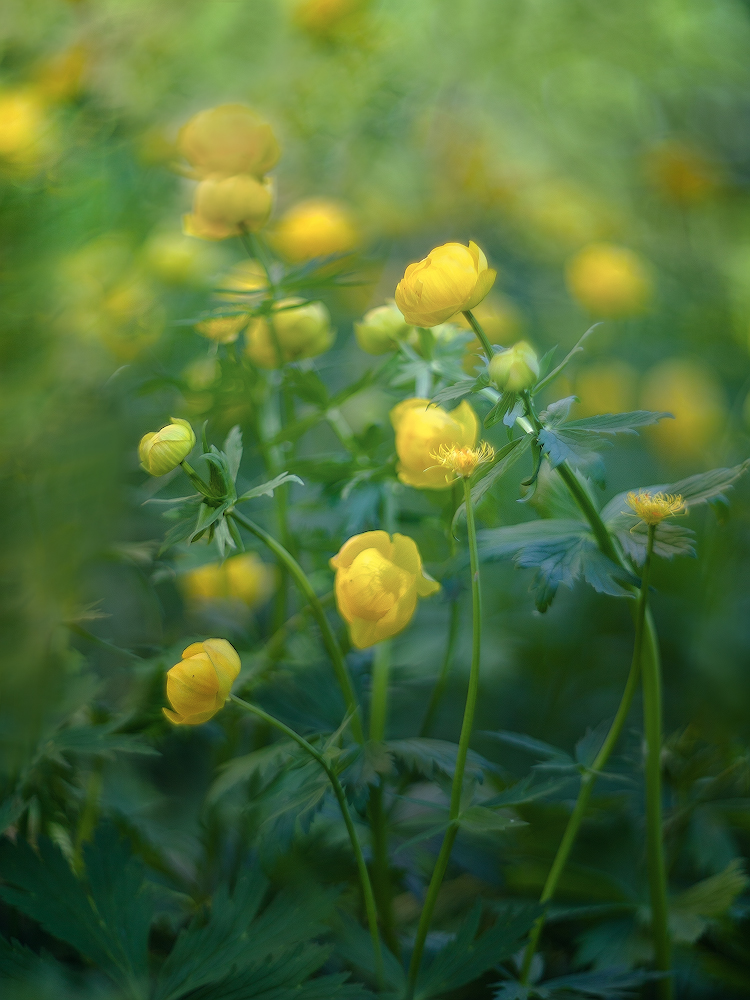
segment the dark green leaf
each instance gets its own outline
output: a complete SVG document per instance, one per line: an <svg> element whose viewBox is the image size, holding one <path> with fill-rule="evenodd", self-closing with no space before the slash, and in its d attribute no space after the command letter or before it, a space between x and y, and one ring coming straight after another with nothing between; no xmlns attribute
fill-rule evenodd
<svg viewBox="0 0 750 1000"><path fill-rule="evenodd" d="M504 832L509 829L527 825L516 817L504 815L482 804L477 804L464 809L459 816L460 827L468 832L477 834Z"/></svg>
<svg viewBox="0 0 750 1000"><path fill-rule="evenodd" d="M458 745L441 740L421 738L386 741L385 745L390 753L410 770L418 772L429 778L442 774L452 779L455 769ZM495 766L470 749L467 759L466 776L482 781L484 770L495 771Z"/></svg>
<svg viewBox="0 0 750 1000"><path fill-rule="evenodd" d="M83 754L96 754L115 751L147 755L158 756L160 752L151 746L139 734L118 733L112 731L112 726L103 725L99 726L78 726L60 730L53 735L47 742L40 747L40 754L47 755L62 751Z"/></svg>

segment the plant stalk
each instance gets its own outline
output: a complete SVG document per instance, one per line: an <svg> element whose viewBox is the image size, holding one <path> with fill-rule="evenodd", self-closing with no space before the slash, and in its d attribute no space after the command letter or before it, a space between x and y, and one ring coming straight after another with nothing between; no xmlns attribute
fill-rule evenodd
<svg viewBox="0 0 750 1000"><path fill-rule="evenodd" d="M378 929L375 900L369 876L362 851L343 788L334 770L319 751L303 737L282 722L258 707L234 695L230 695L232 701L281 731L309 753L323 768L334 790L348 833L356 859L373 947L378 985L381 990L384 986L384 971L382 951Z"/></svg>
<svg viewBox="0 0 750 1000"><path fill-rule="evenodd" d="M331 660L347 709L347 713L351 715L351 726L354 737L360 743L364 742L364 735L359 707L347 666L341 649L326 616L325 612L303 569L287 549L263 529L235 509L227 512L235 521L262 541L281 561L294 579L309 604L321 631L322 638Z"/></svg>
<svg viewBox="0 0 750 1000"><path fill-rule="evenodd" d="M662 738L662 710L661 677L658 660L644 662L643 681L643 703L646 750L645 778L646 784L646 831L652 926L656 969L668 973L671 966L671 947L668 919L667 885L663 838L661 762ZM647 594L656 526L649 523L646 555L642 572L641 591ZM673 995L673 978L668 975L657 983L657 993L662 1000L670 1000Z"/></svg>
<svg viewBox="0 0 750 1000"><path fill-rule="evenodd" d="M447 868L452 848L458 832L464 774L473 724L479 685L481 642L481 593L476 528L469 479L463 479L470 556L472 601L472 656L469 683L450 799L449 822L432 876L421 915L409 968L407 995L409 1000L413 997L428 931L440 888Z"/></svg>
<svg viewBox="0 0 750 1000"><path fill-rule="evenodd" d="M483 329L471 310L465 310L463 314L482 345L488 360L491 360L495 353Z"/></svg>

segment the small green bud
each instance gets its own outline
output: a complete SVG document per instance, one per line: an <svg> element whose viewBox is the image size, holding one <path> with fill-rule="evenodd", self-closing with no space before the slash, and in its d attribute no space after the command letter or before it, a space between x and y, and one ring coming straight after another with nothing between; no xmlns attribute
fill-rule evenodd
<svg viewBox="0 0 750 1000"><path fill-rule="evenodd" d="M539 363L537 355L531 346L526 341L520 341L507 351L494 355L489 365L489 376L500 391L519 392L529 389L535 384L539 376Z"/></svg>
<svg viewBox="0 0 750 1000"><path fill-rule="evenodd" d="M141 439L138 450L142 467L153 476L162 476L176 468L190 453L196 442L195 434L189 422L179 418L171 418L171 423L157 432L149 432Z"/></svg>
<svg viewBox="0 0 750 1000"><path fill-rule="evenodd" d="M370 310L364 315L362 321L354 324L355 335L361 349L370 354L377 355L387 353L396 349L401 341L407 338L414 328L407 323L394 301L390 303Z"/></svg>

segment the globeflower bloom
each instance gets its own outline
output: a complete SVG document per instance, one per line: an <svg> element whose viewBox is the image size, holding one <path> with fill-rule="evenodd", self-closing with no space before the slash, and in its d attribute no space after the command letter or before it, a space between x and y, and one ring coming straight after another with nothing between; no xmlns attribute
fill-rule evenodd
<svg viewBox="0 0 750 1000"><path fill-rule="evenodd" d="M652 287L646 267L640 257L631 250L610 244L600 243L587 246L569 263L567 271L567 282L570 293L577 301L594 315L606 317L619 317L637 314L643 310L651 297Z"/></svg>
<svg viewBox="0 0 750 1000"><path fill-rule="evenodd" d="M372 355L381 355L397 349L400 342L408 338L413 331L413 327L406 322L394 301L385 305L374 308L365 313L361 321L354 324L354 330L357 341L361 349Z"/></svg>
<svg viewBox="0 0 750 1000"><path fill-rule="evenodd" d="M495 453L494 448L484 441L479 448L459 447L442 445L433 455L437 464L448 471L448 475L452 474L463 479L469 479L480 465L492 463Z"/></svg>
<svg viewBox="0 0 750 1000"><path fill-rule="evenodd" d="M458 243L449 243L433 249L424 260L409 265L395 292L395 301L408 323L426 328L441 324L458 313L472 309L481 302L491 289L496 277L496 271L489 268L484 254L475 243L470 242L468 247Z"/></svg>
<svg viewBox="0 0 750 1000"><path fill-rule="evenodd" d="M192 117L180 130L177 142L178 150L193 167L197 177L203 179L211 175L233 176L246 174L260 180L280 159L280 148L270 126L248 107L240 104L225 104L201 112Z"/></svg>
<svg viewBox="0 0 750 1000"><path fill-rule="evenodd" d="M175 724L197 725L207 721L222 708L230 694L231 687L239 673L241 664L238 654L229 642L223 639L209 639L189 645L182 653L182 660L167 672L166 693L173 710L163 708L164 715Z"/></svg>
<svg viewBox="0 0 750 1000"><path fill-rule="evenodd" d="M489 375L499 390L516 393L530 389L537 381L540 371L538 358L532 347L526 341L520 341L510 349L494 355L489 364Z"/></svg>
<svg viewBox="0 0 750 1000"><path fill-rule="evenodd" d="M415 612L418 597L426 597L440 589L440 585L424 572L417 545L410 537L395 533L392 538L384 531L369 531L352 537L342 547L338 554L329 561L335 572L335 592L338 610L348 624L352 644L359 649L363 649L403 631Z"/></svg>
<svg viewBox="0 0 750 1000"><path fill-rule="evenodd" d="M171 418L171 423L157 432L150 432L144 435L139 444L138 453L142 467L153 476L162 476L176 468L190 453L196 442L195 434L189 422L180 418Z"/></svg>
<svg viewBox="0 0 750 1000"><path fill-rule="evenodd" d="M361 235L351 212L346 205L330 199L312 198L300 202L290 208L278 223L272 238L274 246L284 258L293 263L301 263L323 256L348 253L356 249L361 244Z"/></svg>
<svg viewBox="0 0 750 1000"><path fill-rule="evenodd" d="M391 410L390 418L396 433L396 449L398 456L397 473L401 482L418 488L445 489L456 479L455 473L436 464L435 456L442 448L474 448L478 434L478 420L470 405L465 400L449 413L424 398L412 398L399 403Z"/></svg>
<svg viewBox="0 0 750 1000"><path fill-rule="evenodd" d="M299 298L289 298L276 303L270 318L260 317L251 320L246 333L246 354L258 366L268 369L278 368L282 364L322 354L331 347L335 334L331 326L330 315L324 304L318 302L308 303Z"/></svg>
<svg viewBox="0 0 750 1000"><path fill-rule="evenodd" d="M275 587L276 575L273 568L265 563L252 551L228 558L222 564L214 563L203 565L188 572L181 579L182 587L188 599L196 603L202 603L216 601L238 601L250 608L258 607L270 597Z"/></svg>
<svg viewBox="0 0 750 1000"><path fill-rule="evenodd" d="M247 173L231 176L214 175L202 181L195 191L192 214L183 216L184 234L204 239L219 240L240 234L243 230L258 231L268 222L273 202L273 193L270 181L260 181Z"/></svg>

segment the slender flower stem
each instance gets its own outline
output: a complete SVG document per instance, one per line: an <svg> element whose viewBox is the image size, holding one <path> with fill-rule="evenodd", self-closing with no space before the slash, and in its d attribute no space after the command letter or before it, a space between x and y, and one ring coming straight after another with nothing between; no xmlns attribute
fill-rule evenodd
<svg viewBox="0 0 750 1000"><path fill-rule="evenodd" d="M582 776L578 796L542 891L540 903L544 904L553 898L559 881L568 859L586 811L596 779L605 766L618 741L630 710L640 675L648 595L647 587L641 586L636 612L634 648L629 675L617 712L603 744L591 766ZM535 922L525 952L519 980L524 985L528 985L533 958L546 920L546 914L542 913Z"/></svg>
<svg viewBox="0 0 750 1000"><path fill-rule="evenodd" d="M309 742L289 727L257 706L243 700L235 695L231 695L231 700L279 730L308 752L323 768L334 790L349 836L356 859L373 947L378 985L381 990L384 985L384 973L382 951L377 922L377 915L372 887L362 851L343 788L335 772L322 754Z"/></svg>
<svg viewBox="0 0 750 1000"><path fill-rule="evenodd" d="M667 884L663 840L661 771L662 725L661 675L658 660L644 662L643 681L643 703L646 744L646 829L652 924L656 967L658 971L669 973L671 963L671 947L668 920ZM649 524L647 546L641 581L641 592L647 594L656 525ZM657 991L662 1000L669 1000L673 995L672 976L667 976L658 982Z"/></svg>
<svg viewBox="0 0 750 1000"><path fill-rule="evenodd" d="M472 329L480 341L489 361L494 355L494 351L484 331L471 310L465 310L463 315L469 323Z"/></svg>
<svg viewBox="0 0 750 1000"><path fill-rule="evenodd" d="M451 599L448 634L443 661L440 672L432 690L420 732L420 738L428 737L432 729L441 702L445 693L452 663L457 638L459 633L460 613L460 603L458 598Z"/></svg>
<svg viewBox="0 0 750 1000"><path fill-rule="evenodd" d="M452 848L458 832L464 773L478 694L481 646L481 595L476 528L469 479L463 479L471 570L472 604L472 657L469 683L451 793L449 812L449 823L428 889L417 932L409 969L407 997L413 997L427 935L440 888L447 868Z"/></svg>
<svg viewBox="0 0 750 1000"><path fill-rule="evenodd" d="M235 509L227 512L235 521L262 541L284 564L307 600L320 628L323 640L330 657L338 682L343 694L347 710L351 717L352 734L359 743L365 742L359 707L344 657L323 608L304 571L295 558L280 543L264 530Z"/></svg>

